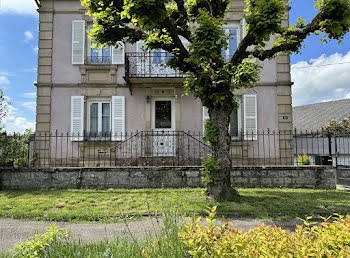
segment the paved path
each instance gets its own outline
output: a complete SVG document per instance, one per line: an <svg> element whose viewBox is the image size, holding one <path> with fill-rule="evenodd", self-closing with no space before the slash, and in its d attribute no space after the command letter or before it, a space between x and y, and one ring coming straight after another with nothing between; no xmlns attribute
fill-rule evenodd
<svg viewBox="0 0 350 258"><path fill-rule="evenodd" d="M342 185L337 185L337 190L342 190L347 192L350 193L350 186Z"/></svg>
<svg viewBox="0 0 350 258"><path fill-rule="evenodd" d="M148 219L148 220L129 222L127 227L125 223L110 223L106 224L100 223L89 223L73 224L66 222L58 222L54 224L71 233L71 237L74 239L81 239L85 241L96 241L106 239L104 238L112 239L117 236L121 236L125 233L130 236L129 231L133 234L134 237L140 237L144 236L146 232L153 232L159 228L161 222L158 223L155 219ZM37 233L42 233L46 232L50 225L50 222L38 221L31 221L7 219L0 219L0 250L8 250L13 248L17 244L27 241L29 237ZM262 220L248 219L241 219L239 220L230 220L233 224L233 228L239 228L245 231L264 223ZM297 220L287 222L277 222L276 225L294 232L296 224L302 224ZM272 221L266 222L265 220L265 224L271 225L275 223Z"/></svg>

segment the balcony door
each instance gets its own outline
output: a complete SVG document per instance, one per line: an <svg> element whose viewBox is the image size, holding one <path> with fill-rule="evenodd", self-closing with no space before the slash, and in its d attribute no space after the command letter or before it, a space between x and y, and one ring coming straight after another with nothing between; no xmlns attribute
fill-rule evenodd
<svg viewBox="0 0 350 258"><path fill-rule="evenodd" d="M175 103L174 98L152 98L152 131L153 131L151 135L152 139L152 156L175 156L176 152L175 139Z"/></svg>
<svg viewBox="0 0 350 258"><path fill-rule="evenodd" d="M172 77L175 73L175 71L167 65L168 60L169 60L172 55L168 52L161 49L157 49L159 50L153 50L151 57L151 68L152 74L156 77Z"/></svg>

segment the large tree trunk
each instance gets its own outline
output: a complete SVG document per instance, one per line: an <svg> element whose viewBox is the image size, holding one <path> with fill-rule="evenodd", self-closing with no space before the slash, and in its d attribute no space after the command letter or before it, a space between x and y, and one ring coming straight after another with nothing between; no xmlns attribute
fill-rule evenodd
<svg viewBox="0 0 350 258"><path fill-rule="evenodd" d="M229 127L229 119L233 109L233 105L228 103L226 105L222 106L209 107L209 112L210 120L213 126L217 128L218 135L215 141L211 142L212 149L213 153L213 158L220 161L215 171L218 179L219 179L217 183L208 187L208 192L210 196L217 200L223 201L224 200L234 200L238 195L238 193L232 186L230 178L230 173L232 169L231 157L230 156L231 140L228 129Z"/></svg>

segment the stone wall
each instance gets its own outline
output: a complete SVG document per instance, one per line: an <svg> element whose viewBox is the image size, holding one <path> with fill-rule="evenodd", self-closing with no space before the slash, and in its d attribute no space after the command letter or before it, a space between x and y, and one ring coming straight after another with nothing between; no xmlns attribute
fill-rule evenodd
<svg viewBox="0 0 350 258"><path fill-rule="evenodd" d="M16 170L2 169L0 173L0 186L2 190L11 189L28 189L51 188L141 188L150 188L171 187L175 188L188 187L201 187L201 178L200 167L129 167L127 168L71 168L41 169L37 168ZM305 167L290 167L237 167L232 169L231 178L234 186L239 187L265 187L272 188L277 187L300 188L329 189L336 189L336 172L334 168L325 166Z"/></svg>

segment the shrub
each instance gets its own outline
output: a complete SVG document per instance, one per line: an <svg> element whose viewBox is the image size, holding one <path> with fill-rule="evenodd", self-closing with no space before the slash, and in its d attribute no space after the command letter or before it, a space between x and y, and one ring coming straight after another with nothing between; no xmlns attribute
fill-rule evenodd
<svg viewBox="0 0 350 258"><path fill-rule="evenodd" d="M297 155L297 165L299 166L306 165L310 165L311 163L311 157L303 152L303 154L301 155Z"/></svg>
<svg viewBox="0 0 350 258"><path fill-rule="evenodd" d="M16 254L17 257L41 257L43 254L46 248L50 247L51 244L64 238L68 236L68 233L59 228L52 224L50 227L49 231L43 234L37 234L32 237L30 237L28 242L20 244L15 246Z"/></svg>
<svg viewBox="0 0 350 258"><path fill-rule="evenodd" d="M2 132L0 134L0 166L8 166L18 168L24 167L28 165L28 142L32 131L27 129L23 135L8 135Z"/></svg>
<svg viewBox="0 0 350 258"><path fill-rule="evenodd" d="M186 232L180 233L180 237L184 242L188 249L188 253L194 257L346 257L350 252L350 217L338 216L331 224L326 218L319 226L314 222L308 222L311 217L307 217L302 226L297 226L296 233L290 233L275 226L271 227L262 225L251 230L245 233L239 230L229 229L230 223L224 222L221 226L215 225L216 206L208 211L209 215L206 220L209 226L203 226L200 224L201 218L195 218L194 216L186 226Z"/></svg>

